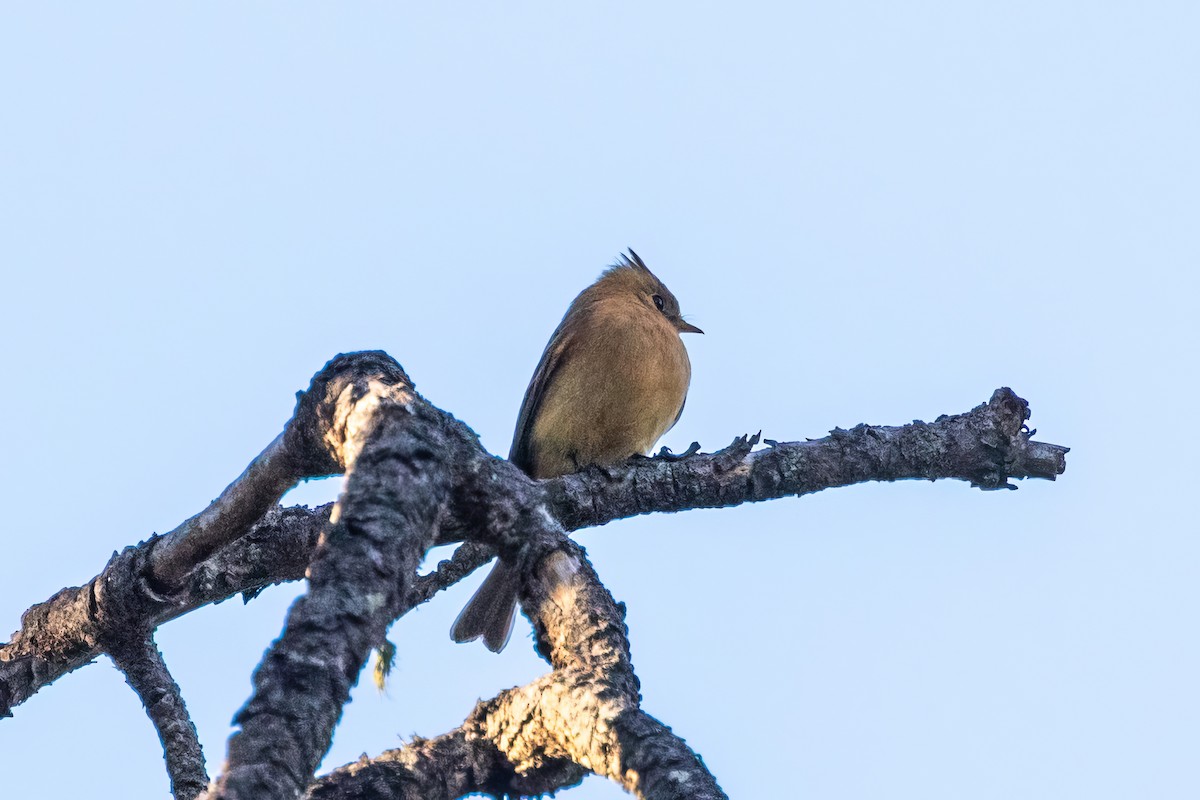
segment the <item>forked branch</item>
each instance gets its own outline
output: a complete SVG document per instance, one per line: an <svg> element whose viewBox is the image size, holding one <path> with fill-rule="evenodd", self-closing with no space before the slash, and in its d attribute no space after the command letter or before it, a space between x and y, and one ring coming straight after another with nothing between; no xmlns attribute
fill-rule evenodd
<svg viewBox="0 0 1200 800"><path fill-rule="evenodd" d="M256 672L255 693L238 717L242 729L231 739L228 765L208 796L229 798L318 797L438 797L477 791L493 794L535 794L575 784L587 770L604 774L641 797L724 797L698 757L668 729L642 712L621 612L567 532L638 514L737 505L872 480L957 478L986 489L1005 488L1013 478L1053 478L1064 470L1067 448L1032 440L1027 403L1005 388L968 413L896 427L860 425L814 441L757 444L757 437L742 437L718 453L647 459L535 482L507 462L485 453L469 428L421 398L400 366L382 352L338 356L316 375L283 432L210 507L166 535L125 550L87 585L66 589L25 613L21 629L0 650L0 716L55 679L109 651L143 697L163 697L161 676L146 678L161 661L148 634L159 624L210 602L308 574L308 592L290 611L285 633ZM522 606L534 623L538 650L554 668L546 677L480 704L458 730L339 770L308 786L368 652L393 620L486 562L497 550L525 567ZM299 479L344 472L349 480L336 509L278 509L278 498ZM431 576L417 577L415 567L432 544L469 542ZM204 772L178 770L177 797L187 796ZM119 629L144 631L140 649L117 645ZM187 719L173 712L154 718L161 731Z"/></svg>

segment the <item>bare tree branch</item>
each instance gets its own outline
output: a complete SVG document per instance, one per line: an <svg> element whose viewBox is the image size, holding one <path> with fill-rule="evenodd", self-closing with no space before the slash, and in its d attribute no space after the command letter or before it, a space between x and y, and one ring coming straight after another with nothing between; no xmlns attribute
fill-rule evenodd
<svg viewBox="0 0 1200 800"><path fill-rule="evenodd" d="M376 389L400 384L411 388L411 382L398 363L382 352L368 352L333 358L314 379L308 392L301 394L295 413L282 432L210 506L159 539L151 558L151 583L162 592L173 592L196 565L218 550L237 540L301 479L344 472L364 443L362 426L372 424ZM375 381L385 382L379 386L371 385Z"/></svg>
<svg viewBox="0 0 1200 800"><path fill-rule="evenodd" d="M280 434L217 499L204 510L159 539L152 553L150 561L152 584L158 591L169 593L178 589L183 581L200 562L245 534L246 530L277 504L279 500L304 474L296 469L285 447L285 434Z"/></svg>
<svg viewBox="0 0 1200 800"><path fill-rule="evenodd" d="M171 791L176 800L192 800L200 794L208 783L203 754L196 730L177 685L168 670L160 652L149 632L139 635L129 635L121 644L109 647L109 655L124 674L127 682L139 697L158 734L163 747L167 771L171 782Z"/></svg>
<svg viewBox="0 0 1200 800"><path fill-rule="evenodd" d="M98 643L110 636L106 626L139 625L137 618L119 619L97 613L100 609L92 599L95 585L127 583L140 593L136 606L151 628L208 604L225 600L243 591L302 578L315 551L320 532L327 526L332 503L317 509L275 507L242 539L200 564L189 577L185 588L168 603L136 576L136 568L115 557L100 575L82 587L70 587L28 610L22 617L22 628L0 650L0 717L11 716L11 709L31 697L36 691L69 672L89 663L104 652ZM126 550L123 556L145 561L154 539Z"/></svg>
<svg viewBox="0 0 1200 800"><path fill-rule="evenodd" d="M1007 479L1039 478L1053 480L1065 470L1066 447L1034 441L1024 423L1029 417L1028 403L1007 388L999 388L987 402L964 414L939 417L933 424L917 421L900 427L859 425L849 430L836 429L828 436L814 441L781 443L767 440L767 449L752 451L758 437L741 437L718 453L675 459L641 459L622 470L591 469L545 481L551 512L571 531L641 514L729 506L815 492L868 481L960 479L984 489L1016 488Z"/></svg>
<svg viewBox="0 0 1200 800"><path fill-rule="evenodd" d="M640 685L632 666L623 608L614 601L577 544L549 528L530 541L524 558L537 565L523 574L536 578L524 582L521 603L534 625L537 647L555 671L519 689L510 690L480 705L475 714L485 714L487 733L521 773L538 768L546 759L565 758L613 780L638 797L659 800L686 798L705 800L726 797L701 760L674 732L640 710Z"/></svg>
<svg viewBox="0 0 1200 800"><path fill-rule="evenodd" d="M309 570L309 590L290 610L284 634L272 647L255 673L255 694L235 718L241 729L230 740L226 769L206 797L211 798L291 798L303 791L331 742L334 726L372 646L381 642L387 625L400 613L423 554L432 546L443 505L450 494L447 472L431 467L434 454L445 446L437 420L417 399L402 373L370 377L380 388L361 395L348 391L339 393L338 414L348 419L361 414L361 426L346 426L347 434L334 445L340 451L353 453L346 490L333 512L334 525Z"/></svg>
<svg viewBox="0 0 1200 800"><path fill-rule="evenodd" d="M678 460L636 459L619 468L592 470L543 481L551 511L569 531L602 524L612 520L657 511L675 511L810 493L856 481L947 477L996 483L1004 476L1053 478L1064 470L1066 448L1032 440L1021 424L1028 414L1026 403L1006 389L999 389L989 402L963 415L895 428L863 426L804 443L775 443L771 449L752 451L747 439L716 453ZM312 557L317 534L328 518L330 505L315 509L272 509L247 538L203 563L170 605L152 618L156 625L211 602L271 583L299 579ZM25 613L21 628L0 651L0 716L6 716L41 687L94 659L101 652L92 646L99 633L88 612L90 591L87 586L66 589ZM954 462L927 442L961 443L963 428L980 433L973 445L958 448ZM460 578L491 557L478 550ZM449 519L443 527L442 540L452 541L452 530L465 528ZM875 456L866 459L857 449L861 446Z"/></svg>
<svg viewBox="0 0 1200 800"><path fill-rule="evenodd" d="M439 747L472 747L443 766L446 789L429 788L427 742L421 741L371 760L364 759L318 780L311 791L312 798L460 797L473 791L499 797L552 792L578 783L580 775L563 764L575 764L616 781L638 797L659 800L725 798L721 790L698 756L664 725L640 710L639 684L630 661L623 611L602 585L581 549L550 521L528 531L523 558L537 566L527 571L521 605L534 623L538 649L555 670L522 688L507 690L494 699L480 703L459 729L436 741ZM492 759L493 752L503 755L499 768Z"/></svg>
<svg viewBox="0 0 1200 800"><path fill-rule="evenodd" d="M242 593L274 584L302 579L312 559L321 533L327 526L333 503L314 508L296 507L271 509L246 536L198 565L171 605L155 606L157 595L147 591L141 606L153 609L149 623L152 628L211 603L221 602ZM12 709L58 678L93 661L104 653L96 644L104 635L103 626L87 599L91 589L72 586L26 612L21 630L14 634L12 641L0 648L0 718L12 715ZM411 604L424 603L492 559L496 551L493 546L472 543L462 546L434 572L417 579ZM150 545L146 542L132 549L145 550ZM110 583L112 575L96 577Z"/></svg>
<svg viewBox="0 0 1200 800"><path fill-rule="evenodd" d="M1026 403L1006 388L969 413L898 427L857 426L815 441L754 447L758 438L742 437L719 453L648 459L535 482L507 462L486 454L469 428L421 399L399 365L381 352L337 357L316 375L284 431L210 507L172 532L116 554L100 575L82 587L68 588L24 614L21 629L0 650L0 716L52 680L108 651L149 694L160 690L161 679L137 677L162 657L122 647L119 629L145 631L198 606L309 572L309 591L291 610L284 634L255 674L255 694L240 713L227 767L208 797L293 798L307 787L366 657L393 619L455 582L498 552L523 567L522 607L534 622L537 649L554 667L549 675L480 704L459 730L336 772L313 788L314 796L334 796L335 784L385 787L390 796L409 796L440 774L443 787L503 795L548 791L577 783L584 769L606 775L642 798L724 797L716 782L684 742L640 710L637 679L630 663L622 613L566 531L643 513L736 505L870 480L958 478L983 488L1006 488L1010 478L1053 478L1064 470L1066 448L1032 441ZM347 488L335 509L277 509L278 499L295 480L345 471ZM467 541L430 576L416 577L416 566L431 545ZM435 767L435 754L452 752L468 759Z"/></svg>
<svg viewBox="0 0 1200 800"><path fill-rule="evenodd" d="M475 792L495 797L537 797L579 784L589 772L568 760L550 760L536 770L523 775L516 773L511 763L483 734L482 726L474 719L454 731L432 739L416 739L403 748L387 751L373 759L363 758L316 780L305 795L306 800L336 800L347 798L358 800L451 800Z"/></svg>

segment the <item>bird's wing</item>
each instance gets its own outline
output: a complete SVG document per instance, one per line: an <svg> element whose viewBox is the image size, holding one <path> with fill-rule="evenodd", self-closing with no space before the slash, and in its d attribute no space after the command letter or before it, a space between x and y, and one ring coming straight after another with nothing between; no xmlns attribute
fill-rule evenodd
<svg viewBox="0 0 1200 800"><path fill-rule="evenodd" d="M527 473L532 474L533 466L533 455L530 445L533 425L542 401L555 374L563 362L562 355L565 350L566 337L562 335L563 327L561 323L548 343L526 391L517 421L509 456L509 460Z"/></svg>
<svg viewBox="0 0 1200 800"><path fill-rule="evenodd" d="M668 427L664 434L673 428L680 418L686 405L686 392L681 403L678 411L671 423Z"/></svg>

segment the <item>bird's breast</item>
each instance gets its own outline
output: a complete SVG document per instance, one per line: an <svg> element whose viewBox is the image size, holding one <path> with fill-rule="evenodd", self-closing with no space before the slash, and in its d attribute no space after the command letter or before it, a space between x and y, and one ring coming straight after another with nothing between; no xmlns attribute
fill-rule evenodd
<svg viewBox="0 0 1200 800"><path fill-rule="evenodd" d="M563 346L562 360L547 388L532 430L536 471L542 474L559 474L591 464L613 464L637 453L647 453L676 420L684 403L690 379L690 362L680 336L664 317L651 314L643 315L617 312L597 314L573 330Z"/></svg>

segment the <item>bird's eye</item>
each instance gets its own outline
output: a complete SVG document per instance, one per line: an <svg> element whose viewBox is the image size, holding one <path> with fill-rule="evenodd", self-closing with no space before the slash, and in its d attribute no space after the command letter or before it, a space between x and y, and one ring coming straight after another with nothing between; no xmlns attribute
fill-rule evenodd
<svg viewBox="0 0 1200 800"><path fill-rule="evenodd" d="M664 307L664 302L663 298L659 295L655 294L652 298L656 307L659 311L663 311Z"/></svg>

